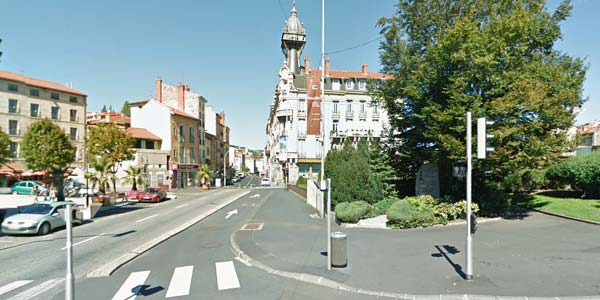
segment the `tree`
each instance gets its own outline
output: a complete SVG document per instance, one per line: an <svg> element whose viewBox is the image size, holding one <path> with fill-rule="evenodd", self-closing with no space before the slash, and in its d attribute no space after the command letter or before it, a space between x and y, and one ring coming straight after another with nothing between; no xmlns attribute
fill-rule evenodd
<svg viewBox="0 0 600 300"><path fill-rule="evenodd" d="M102 113L106 113L107 112L107 108L106 105L103 105L102 109L101 110Z"/></svg>
<svg viewBox="0 0 600 300"><path fill-rule="evenodd" d="M132 184L132 189L133 191L137 191L137 184L142 185L145 183L143 169L139 167L131 165L126 171L127 175L128 175L125 179L125 183L128 184Z"/></svg>
<svg viewBox="0 0 600 300"><path fill-rule="evenodd" d="M10 139L8 135L0 128L0 164L4 163L10 155L9 144L10 146Z"/></svg>
<svg viewBox="0 0 600 300"><path fill-rule="evenodd" d="M75 148L71 143L66 133L56 124L48 119L44 119L31 123L21 142L21 152L28 168L38 171L48 171L53 184L57 192L58 201L64 201L64 174L75 158Z"/></svg>
<svg viewBox="0 0 600 300"><path fill-rule="evenodd" d="M419 166L427 161L439 163L442 178L451 178L451 162L465 157L466 112L471 111L474 116L484 116L496 122L490 131L495 137L493 146L496 150L485 161L474 164L474 178L482 181L476 184L491 190L500 190L507 175L525 168L538 169L558 160L561 153L569 146L564 132L574 122L574 110L582 106L582 86L587 68L583 60L572 57L553 48L555 43L561 36L560 23L570 15L572 7L568 1L563 1L553 14L547 11L543 0L486 1L482 0L462 1L429 0L423 1L399 0L395 16L378 20L384 39L379 47L383 72L393 74L394 78L379 84L377 95L384 103L390 116L390 123L396 134L391 139L395 144L399 172L405 172L414 177Z"/></svg>
<svg viewBox="0 0 600 300"><path fill-rule="evenodd" d="M109 105L108 112L114 112L114 110L112 106L113 105Z"/></svg>
<svg viewBox="0 0 600 300"><path fill-rule="evenodd" d="M121 113L127 116L128 117L130 117L131 116L129 102L127 101L125 101L121 110Z"/></svg>
<svg viewBox="0 0 600 300"><path fill-rule="evenodd" d="M121 129L112 123L99 123L96 127L90 128L86 142L86 148L88 152L88 157L93 158L102 158L111 161L113 164L110 172L114 175L118 171L119 163L128 160L132 160L134 157L134 143L133 139L126 134L124 130ZM116 193L116 177L113 177L113 188Z"/></svg>
<svg viewBox="0 0 600 300"><path fill-rule="evenodd" d="M372 173L377 179L377 181L380 181L383 187L383 193L385 197L397 197L396 184L396 172L392 166L389 158L380 145L379 140L370 145L369 159L370 167Z"/></svg>
<svg viewBox="0 0 600 300"><path fill-rule="evenodd" d="M203 186L208 186L208 185L212 179L213 175L213 173L209 165L205 164L203 165L202 165L198 173L198 177Z"/></svg>
<svg viewBox="0 0 600 300"><path fill-rule="evenodd" d="M104 195L110 187L110 182L116 177L111 173L111 169L114 164L111 160L104 158L100 157L91 161L90 166L96 171L92 173L90 172L85 174L86 179L90 180L92 184L92 189L95 189L96 185L98 185L98 192Z"/></svg>

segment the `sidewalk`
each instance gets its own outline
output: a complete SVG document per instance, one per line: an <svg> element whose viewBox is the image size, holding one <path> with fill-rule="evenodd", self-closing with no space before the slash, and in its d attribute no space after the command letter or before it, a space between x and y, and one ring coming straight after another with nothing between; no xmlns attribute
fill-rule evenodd
<svg viewBox="0 0 600 300"><path fill-rule="evenodd" d="M465 229L462 225L409 230L392 230L353 228L341 228L334 224L331 230L345 232L348 236L348 267L327 271L326 244L326 222L322 219L311 218L312 210L302 199L286 191L281 191L268 198L250 222L265 223L261 231L239 231L232 236L232 246L249 256L249 262L271 273L288 272L288 277L313 278L318 285L323 280L324 285L367 290L374 295L383 295L387 293L417 295L465 294L473 295L547 297L600 296L600 274L597 269L600 258L600 240L596 226L551 217L535 213L529 213L513 220L502 220L479 225L479 231L474 237L474 281L463 280Z"/></svg>

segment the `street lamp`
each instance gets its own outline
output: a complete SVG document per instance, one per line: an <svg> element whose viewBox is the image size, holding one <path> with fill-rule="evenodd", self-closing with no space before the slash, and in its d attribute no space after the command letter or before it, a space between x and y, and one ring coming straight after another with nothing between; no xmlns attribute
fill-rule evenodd
<svg viewBox="0 0 600 300"><path fill-rule="evenodd" d="M224 155L223 158L224 162L223 163L223 185L225 188L227 184L226 181L226 162L227 162L226 158L229 152L229 150L227 150Z"/></svg>

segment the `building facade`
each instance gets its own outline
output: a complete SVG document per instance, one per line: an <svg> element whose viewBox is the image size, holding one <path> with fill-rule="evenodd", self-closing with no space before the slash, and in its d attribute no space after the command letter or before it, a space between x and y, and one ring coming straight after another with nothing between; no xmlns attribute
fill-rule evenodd
<svg viewBox="0 0 600 300"><path fill-rule="evenodd" d="M0 71L0 128L10 136L10 161L6 165L6 176L10 172L17 176L25 171L24 159L20 152L20 144L30 124L36 121L46 118L51 120L61 127L69 137L76 150L73 166L82 169L84 168L86 107L87 95L69 87L56 83L27 77L17 74L4 71Z"/></svg>
<svg viewBox="0 0 600 300"><path fill-rule="evenodd" d="M279 71L279 82L276 88L266 128L267 142L265 149L267 173L273 183L296 183L298 176L309 176L320 172L321 157L326 155L331 148L342 144L349 139L355 142L360 138L379 139L388 125L387 113L384 107L369 95L369 86L373 81L391 79L389 75L370 71L365 63L358 71L331 70L331 60L326 59L325 66L324 98L321 100L321 69L310 69L310 58L305 57L304 66L300 66L300 57L306 41L306 33L300 21L294 4L289 18L284 27L281 46L286 59Z"/></svg>

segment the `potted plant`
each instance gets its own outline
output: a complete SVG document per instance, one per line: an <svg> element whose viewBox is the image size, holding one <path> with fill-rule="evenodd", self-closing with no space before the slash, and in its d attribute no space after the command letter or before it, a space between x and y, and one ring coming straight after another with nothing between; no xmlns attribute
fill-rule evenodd
<svg viewBox="0 0 600 300"><path fill-rule="evenodd" d="M209 166L205 164L203 165L202 165L198 173L198 177L200 180L202 187L203 190L208 190L213 175L211 170Z"/></svg>
<svg viewBox="0 0 600 300"><path fill-rule="evenodd" d="M131 192L130 190L127 194L128 199L129 198L137 198L138 190L137 186L145 184L144 175L143 171L140 167L131 165L126 171L127 175L124 180L126 184L132 184Z"/></svg>
<svg viewBox="0 0 600 300"><path fill-rule="evenodd" d="M85 176L90 181L92 185L92 189L95 189L98 184L98 197L95 197L91 200L95 203L103 203L106 207L111 205L110 197L106 193L110 187L110 183L111 177L110 170L112 163L109 159L100 158L95 160L91 161L90 166L96 171L92 173L86 173Z"/></svg>

